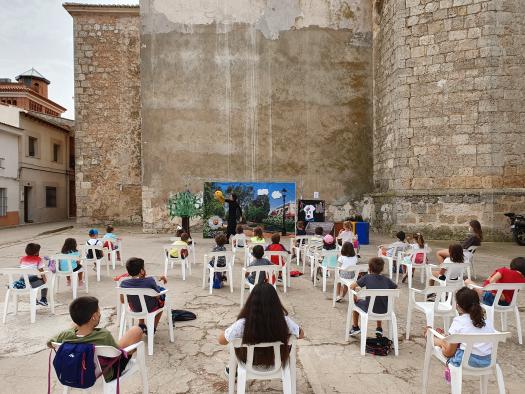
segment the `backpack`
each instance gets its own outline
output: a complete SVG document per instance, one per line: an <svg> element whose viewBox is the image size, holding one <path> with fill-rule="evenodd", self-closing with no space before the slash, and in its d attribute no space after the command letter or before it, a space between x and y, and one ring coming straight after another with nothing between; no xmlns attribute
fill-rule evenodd
<svg viewBox="0 0 525 394"><path fill-rule="evenodd" d="M378 356L387 356L391 352L392 348L392 341L386 337L381 336L376 338L367 338L366 341L366 349L365 347L366 352Z"/></svg>
<svg viewBox="0 0 525 394"><path fill-rule="evenodd" d="M56 353L53 363L59 381L65 386L84 389L92 387L96 381L94 357L95 353L95 345L84 343L63 343Z"/></svg>
<svg viewBox="0 0 525 394"><path fill-rule="evenodd" d="M196 319L196 315L192 312L184 310L173 310L171 311L172 315L172 318L173 322L180 321L187 321L194 320Z"/></svg>

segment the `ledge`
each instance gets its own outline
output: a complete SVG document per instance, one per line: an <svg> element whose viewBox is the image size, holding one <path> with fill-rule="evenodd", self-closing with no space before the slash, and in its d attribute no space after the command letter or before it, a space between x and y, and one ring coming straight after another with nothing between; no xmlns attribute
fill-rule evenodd
<svg viewBox="0 0 525 394"><path fill-rule="evenodd" d="M120 5L98 4L72 3L67 2L63 4L63 8L72 16L87 14L113 14L121 16L139 16L140 10L139 5Z"/></svg>
<svg viewBox="0 0 525 394"><path fill-rule="evenodd" d="M425 189L417 190L403 190L383 192L365 194L368 196L373 197L399 197L422 196L447 196L464 195L468 194L473 195L512 195L525 196L525 188L511 188L505 189L456 189L452 190L448 189L434 190Z"/></svg>

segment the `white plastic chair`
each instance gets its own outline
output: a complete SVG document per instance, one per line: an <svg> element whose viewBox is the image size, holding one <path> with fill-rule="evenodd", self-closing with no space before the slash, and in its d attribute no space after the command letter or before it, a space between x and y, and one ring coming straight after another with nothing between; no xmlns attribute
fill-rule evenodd
<svg viewBox="0 0 525 394"><path fill-rule="evenodd" d="M425 315L426 321L426 325L434 328L434 322L436 317L441 317L444 322L444 328L447 332L451 321L457 314L456 307L455 292L462 286L461 282L445 286L441 285L435 286L428 286L422 290L414 288L409 288L409 299L407 315L406 338L408 341L410 333L412 316L412 310L421 312ZM430 294L435 294L435 301L426 301L426 296ZM420 295L424 297L424 301L416 301L416 294Z"/></svg>
<svg viewBox="0 0 525 394"><path fill-rule="evenodd" d="M474 259L474 255L479 246L472 246L465 250L464 251L465 262L469 262L471 267L472 275L473 278L476 278L476 274L475 274L473 261Z"/></svg>
<svg viewBox="0 0 525 394"><path fill-rule="evenodd" d="M310 277L313 278L313 266L315 261L315 257L317 253L319 253L322 249L323 243L323 239L318 237L310 237L306 245L303 254L303 274L305 273L305 269L306 261L309 261L310 265Z"/></svg>
<svg viewBox="0 0 525 394"><path fill-rule="evenodd" d="M313 279L313 284L316 288L317 280L317 271L320 267L322 271L322 286L323 292L326 292L327 277L330 271L334 271L338 268L339 264L337 260L339 255L339 251L335 249L333 250L325 250L323 249L320 254L315 255L314 260L313 258L314 263L313 272L314 272ZM335 260L335 265L333 266L323 264L326 259Z"/></svg>
<svg viewBox="0 0 525 394"><path fill-rule="evenodd" d="M476 334L456 334L445 337L433 329L428 328L425 356L423 368L423 382L422 393L427 394L431 360L433 356L439 360L442 364L447 364L447 358L443 354L441 348L434 345L434 338L438 338L446 341L449 343L461 343L465 345L464 355L460 366L456 367L451 364L448 364L450 370L451 382L451 394L462 394L462 385L463 375L479 376L480 380L480 394L487 394L489 376L495 374L497 382L499 394L505 394L505 390L503 374L499 365L496 361L499 342L504 342L510 334L506 333ZM478 368L469 366L468 361L472 352L472 346L477 343L492 343L491 363L488 367Z"/></svg>
<svg viewBox="0 0 525 394"><path fill-rule="evenodd" d="M359 265L352 266L344 270L339 267L335 269L335 273L333 293L333 307L337 306L336 305L337 289L337 284L339 283L346 286L350 289L350 287L353 283L357 281L358 275L362 272L368 272L368 264L357 264ZM351 279L342 278L340 275L340 272L354 272L354 277Z"/></svg>
<svg viewBox="0 0 525 394"><path fill-rule="evenodd" d="M388 270L389 276L392 281L393 277L393 272L394 262L394 258L392 257L380 255L378 257L382 258L384 261L386 266L388 266ZM397 266L397 270L399 270Z"/></svg>
<svg viewBox="0 0 525 394"><path fill-rule="evenodd" d="M261 272L265 273L267 280L273 276L277 276L280 270L279 266L272 264L271 265L255 266L243 267L241 271L241 284L240 305L242 309L244 302L244 296L245 288L248 287L250 293L254 286L259 283ZM253 273L255 273L254 283L253 284L248 281L246 274L250 275ZM270 279L268 282L272 284L276 289L276 280L274 284Z"/></svg>
<svg viewBox="0 0 525 394"><path fill-rule="evenodd" d="M171 308L167 294L168 290L166 289L159 293L152 289L130 288L125 288L117 287L118 295L124 297L124 304L121 304L122 310L121 309L119 328L119 339L122 337L129 323L134 319L143 319L147 328L148 351L148 355L153 355L154 341L154 323L156 315L163 311L168 323L168 329L170 338L170 342L174 342L174 329L171 312ZM161 295L167 295L163 307L148 313L145 297L157 297ZM127 296L138 296L141 307L141 312L132 311Z"/></svg>
<svg viewBox="0 0 525 394"><path fill-rule="evenodd" d="M405 266L408 277L408 287L412 289L412 284L413 274L412 269L419 270L420 272L420 279L421 283L425 282L426 265L428 251L426 250L419 250L412 252L408 255L408 259L404 258L407 256L402 253L398 253L398 268L396 274L396 283L399 283L399 266ZM417 263L415 262L418 255L423 255L423 263Z"/></svg>
<svg viewBox="0 0 525 394"><path fill-rule="evenodd" d="M291 280L290 271L291 273L290 264L290 254L285 251L265 251L264 256L267 259L272 262L272 257L278 257L279 265L275 265L281 273L283 288L284 292L287 293L287 288L291 287ZM276 279L277 282L277 276Z"/></svg>
<svg viewBox="0 0 525 394"><path fill-rule="evenodd" d="M101 272L101 268L102 264L106 264L106 273L109 278L109 262L106 257L107 250L101 245L89 245L85 244L87 245L82 245L81 251L82 260L84 263L84 269L87 268L88 263L95 264L96 268L97 281L100 281ZM96 254L97 250L103 256L97 259ZM87 257L90 250L91 252L92 258ZM89 270L86 269L86 275Z"/></svg>
<svg viewBox="0 0 525 394"><path fill-rule="evenodd" d="M398 347L398 333L397 320L394 308L394 304L395 298L399 297L400 289L363 289L358 292L354 290L350 289L349 302L347 316L345 336L345 341L348 341L351 327L352 312L355 311L360 315L361 321L360 325L361 329L360 354L365 356L365 352L367 333L367 326L369 321L388 321L389 335L394 344L395 354L397 357L399 352ZM375 303L377 297L388 297L388 303L387 312L383 314L374 313L373 310ZM352 294L360 298L370 297L368 311L366 312L356 305Z"/></svg>
<svg viewBox="0 0 525 394"><path fill-rule="evenodd" d="M149 389L148 382L144 351L144 344L142 341L129 346L122 350L129 353L134 350L137 350L131 357L124 371L120 371L120 376L117 382L116 378L109 382L105 381L104 376L99 379L102 382L103 394L117 393L117 385L126 380L135 373L140 372L142 379L142 392L145 394L149 393ZM117 357L121 354L120 350L110 346L95 346L95 355L94 359L95 369L95 375L97 376L101 375L103 370L100 364L99 357L104 357L113 358ZM53 342L52 344L56 351L63 344ZM63 393L69 393L70 387L64 386ZM62 384L57 380L58 385ZM89 389L81 391L90 391Z"/></svg>
<svg viewBox="0 0 525 394"><path fill-rule="evenodd" d="M494 298L494 302L492 306L481 304L487 312L488 317L495 323L495 312L500 313L502 330L507 332L507 314L514 313L516 321L516 326L518 337L518 341L520 345L523 344L521 321L519 311L518 303L517 303L519 292L525 289L525 284L513 283L496 283L492 284L489 284L484 287L473 285L469 285L469 287L479 289L486 291L496 291L496 294ZM513 290L513 297L508 306L505 306L498 304L504 290Z"/></svg>
<svg viewBox="0 0 525 394"><path fill-rule="evenodd" d="M206 277L209 281L209 294L212 295L213 285L213 277L216 272L226 273L227 277L230 287L230 291L233 292L233 259L232 252L228 251L220 251L216 252L209 252L204 255L203 270L202 288L204 289L206 286ZM217 265L219 257L224 257L225 261L225 267L218 267ZM209 271L207 275L207 271Z"/></svg>
<svg viewBox="0 0 525 394"><path fill-rule="evenodd" d="M173 269L175 263L180 264L181 270L182 279L186 281L186 271L188 271L188 274L191 275L191 263L189 254L190 252L188 246L178 245L166 245L163 247L164 253L164 276L168 276L168 267L172 267L170 268ZM184 258L181 257L182 250L188 250L188 255ZM177 256L173 257L170 253L173 249L177 251Z"/></svg>
<svg viewBox="0 0 525 394"><path fill-rule="evenodd" d="M312 237L308 235L300 235L292 238L290 238L290 248L289 250L293 253L295 253L296 259L296 263L298 266L301 264L304 251L309 239Z"/></svg>
<svg viewBox="0 0 525 394"><path fill-rule="evenodd" d="M42 272L37 269L21 268L5 268L0 270L0 273L8 277L8 289L7 289L4 301L3 324L5 324L9 308L10 296L13 295L14 307L14 314L16 315L18 311L18 296L28 294L29 296L30 318L31 323L34 323L36 319L36 303L38 294L42 289L49 288L50 273L46 271ZM32 288L29 280L29 276L40 276L43 274L47 274L47 283L37 287ZM54 304L54 297L52 289L48 293L49 305L53 314L55 313ZM13 287L13 282L20 279L22 277L25 284L25 289L18 289Z"/></svg>
<svg viewBox="0 0 525 394"><path fill-rule="evenodd" d="M253 345L243 345L241 339L236 339L228 344L230 353L229 362L229 374L228 378L229 394L235 393L235 376L237 372L237 393L241 394L245 393L247 380L256 380L281 379L283 384L283 394L296 394L296 336L290 335L288 343L289 349L289 358L285 366L282 365L281 358L280 347L284 345L280 342L264 343ZM261 368L253 365L254 351L257 348L273 348L274 356L274 366ZM246 348L247 352L246 364L237 359L235 352L235 348Z"/></svg>
<svg viewBox="0 0 525 394"><path fill-rule="evenodd" d="M429 264L426 265L427 271L427 280L433 280L437 283L442 285L458 283L462 285L464 284L464 278L466 273L467 278L470 279L470 262L458 263L443 263L439 265ZM439 270L441 269L445 269L444 280L440 279L434 275L433 270Z"/></svg>
<svg viewBox="0 0 525 394"><path fill-rule="evenodd" d="M108 243L108 247L106 249L108 259L112 266L112 269L115 270L117 258L117 253L119 253L121 257L120 264L121 262L121 266L125 266L122 257L122 242L120 239L112 238L103 238L102 241Z"/></svg>
<svg viewBox="0 0 525 394"><path fill-rule="evenodd" d="M230 242L233 258L235 262L237 252L242 252L242 258L244 258L245 254L245 250L247 246L248 241L244 234L235 234L234 236L230 237ZM242 246L239 245L242 243Z"/></svg>
<svg viewBox="0 0 525 394"><path fill-rule="evenodd" d="M58 293L60 278L65 278L69 276L71 279L71 285L73 296L73 300L77 298L78 289L79 285L79 274L84 273L85 292L88 293L88 275L86 274L86 270L84 266L77 271L73 271L73 261L80 265L82 260L81 257L68 254L58 254L51 257L55 261L56 269L54 274L51 279L51 289ZM61 261L67 265L67 270L60 270Z"/></svg>

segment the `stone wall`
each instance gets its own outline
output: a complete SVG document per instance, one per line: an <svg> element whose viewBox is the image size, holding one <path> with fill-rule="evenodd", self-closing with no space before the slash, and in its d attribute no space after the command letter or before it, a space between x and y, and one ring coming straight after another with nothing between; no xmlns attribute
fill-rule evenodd
<svg viewBox="0 0 525 394"><path fill-rule="evenodd" d="M143 183L143 216L145 231L161 231L174 226L167 217L166 204L169 193L189 189L195 192L201 191L205 181L218 180L241 181L271 180L297 182L297 196L312 197L315 190L330 204L341 206L371 190L372 170L372 74L371 7L369 0L308 1L292 0L227 0L191 3L181 0L146 0L141 2L142 38L141 62L144 178Z"/></svg>
<svg viewBox="0 0 525 394"><path fill-rule="evenodd" d="M64 5L74 19L75 110L75 134L77 217L79 223L113 222L120 223L142 223L140 88L139 48L140 44L140 24L138 7Z"/></svg>
<svg viewBox="0 0 525 394"><path fill-rule="evenodd" d="M374 171L376 226L385 229L393 227L424 228L433 236L456 236L472 218L478 218L493 237L508 235L502 209L523 210L525 189L525 116L524 76L525 72L525 3L518 0L384 0L376 3L374 34Z"/></svg>

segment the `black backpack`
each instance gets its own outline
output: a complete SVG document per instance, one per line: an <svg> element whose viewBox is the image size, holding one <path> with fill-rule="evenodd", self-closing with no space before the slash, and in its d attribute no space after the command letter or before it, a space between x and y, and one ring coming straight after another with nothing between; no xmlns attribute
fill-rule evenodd
<svg viewBox="0 0 525 394"><path fill-rule="evenodd" d="M365 347L366 352L378 356L387 356L392 350L392 341L386 337L381 336L376 338L367 338L366 341L366 349Z"/></svg>

